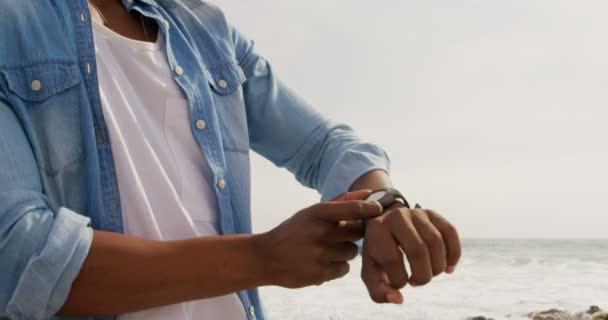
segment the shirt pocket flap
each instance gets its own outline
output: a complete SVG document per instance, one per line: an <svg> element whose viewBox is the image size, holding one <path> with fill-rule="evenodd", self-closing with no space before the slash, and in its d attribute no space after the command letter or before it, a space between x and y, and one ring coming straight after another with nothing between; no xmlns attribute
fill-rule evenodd
<svg viewBox="0 0 608 320"><path fill-rule="evenodd" d="M43 63L9 68L2 71L7 81L9 89L23 100L34 102L41 102L54 95L75 85L79 82L78 72L79 72L77 65L69 62L63 63L52 62L48 63Z"/></svg>
<svg viewBox="0 0 608 320"><path fill-rule="evenodd" d="M233 63L229 63L218 66L206 68L207 77L211 87L212 87L215 92L221 95L230 95L244 83L246 78L241 67Z"/></svg>

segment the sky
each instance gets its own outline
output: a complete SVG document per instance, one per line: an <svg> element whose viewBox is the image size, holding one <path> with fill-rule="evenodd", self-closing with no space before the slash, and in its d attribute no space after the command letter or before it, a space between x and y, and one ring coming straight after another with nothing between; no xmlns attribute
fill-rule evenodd
<svg viewBox="0 0 608 320"><path fill-rule="evenodd" d="M608 44L606 40L608 1L520 0L395 1L327 0L291 1L269 0L216 0L231 22L252 39L283 80L327 116L349 124L366 140L379 144L389 153L392 161L392 180L409 200L437 210L457 226L462 238L588 238L607 237L608 215L608 127ZM255 154L252 161L254 231L268 230L300 209L319 201L318 192L300 186L287 171L277 168Z"/></svg>

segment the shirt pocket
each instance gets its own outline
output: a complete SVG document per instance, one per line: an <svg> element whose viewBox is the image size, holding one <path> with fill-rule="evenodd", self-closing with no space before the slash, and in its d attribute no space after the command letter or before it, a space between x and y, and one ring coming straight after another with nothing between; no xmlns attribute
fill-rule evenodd
<svg viewBox="0 0 608 320"><path fill-rule="evenodd" d="M210 86L219 123L224 150L228 152L235 152L248 153L250 148L246 109L245 107L242 84L244 83L245 77L241 67L233 63L228 63L215 67L207 68L206 72L208 81Z"/></svg>
<svg viewBox="0 0 608 320"><path fill-rule="evenodd" d="M84 152L81 128L80 93L78 85L80 81L80 76L77 64L72 62L42 62L22 66L6 67L0 70L6 80L8 100L16 107L23 107L31 123L35 140L34 147L39 159L39 164L46 174L55 175L74 162L84 158Z"/></svg>

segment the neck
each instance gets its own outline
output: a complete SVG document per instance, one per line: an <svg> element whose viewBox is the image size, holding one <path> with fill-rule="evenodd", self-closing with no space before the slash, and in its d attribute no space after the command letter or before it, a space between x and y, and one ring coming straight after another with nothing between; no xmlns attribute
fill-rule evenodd
<svg viewBox="0 0 608 320"><path fill-rule="evenodd" d="M145 18L140 15L136 12L128 12L123 5L121 0L88 0L92 8L91 13L92 17L102 21L107 27L120 34L126 37L142 41L155 41L157 34L157 27L155 23L145 23Z"/></svg>
<svg viewBox="0 0 608 320"><path fill-rule="evenodd" d="M119 0L88 0L91 2L97 7L101 9L101 8L105 8L117 5L122 5L121 1Z"/></svg>

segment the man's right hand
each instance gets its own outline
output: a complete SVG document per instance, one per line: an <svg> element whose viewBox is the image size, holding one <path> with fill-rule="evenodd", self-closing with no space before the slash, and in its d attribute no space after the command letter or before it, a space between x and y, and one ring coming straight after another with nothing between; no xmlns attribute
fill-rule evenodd
<svg viewBox="0 0 608 320"><path fill-rule="evenodd" d="M257 237L257 247L266 264L265 268L270 284L291 288L297 288L319 284L342 277L350 271L348 262L356 257L358 253L358 248L353 242L362 238L364 234L364 229L360 221L376 217L382 214L383 208L377 201L351 200L363 198L370 191L359 191L344 194L334 200L317 204L300 211L272 230Z"/></svg>

